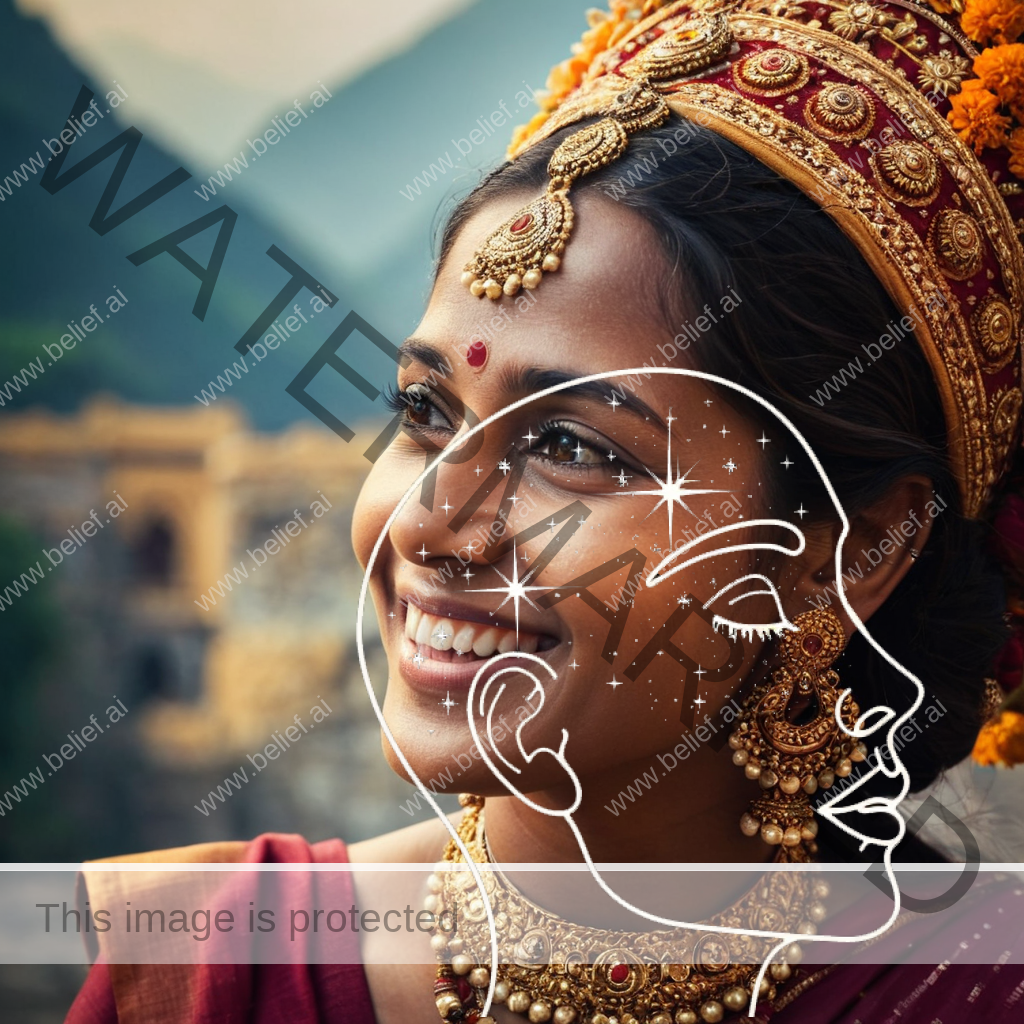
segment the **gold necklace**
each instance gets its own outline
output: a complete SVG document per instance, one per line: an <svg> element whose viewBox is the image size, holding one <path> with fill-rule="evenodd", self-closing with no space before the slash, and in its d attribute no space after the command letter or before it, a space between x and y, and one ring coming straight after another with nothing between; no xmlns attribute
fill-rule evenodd
<svg viewBox="0 0 1024 1024"><path fill-rule="evenodd" d="M493 868L482 873L485 893L480 893L470 872L443 870L430 876L426 906L440 923L431 941L439 962L435 987L436 1006L445 1024L494 1024L480 1013L490 981L490 939L484 899L490 902L498 935L499 962L494 1001L538 1024L712 1024L747 1006L761 964L776 940L704 931L673 929L643 932L629 932L574 925L541 908L519 893L501 872ZM705 922L710 930L717 926L756 930L813 933L826 911L820 900L829 895L826 882L807 878L807 872L774 872L733 905ZM459 800L466 809L457 831L475 863L491 864L484 835L483 798L464 794ZM795 942L771 965L759 991L759 999L772 1000L803 955ZM465 862L455 841L448 842L441 867Z"/></svg>

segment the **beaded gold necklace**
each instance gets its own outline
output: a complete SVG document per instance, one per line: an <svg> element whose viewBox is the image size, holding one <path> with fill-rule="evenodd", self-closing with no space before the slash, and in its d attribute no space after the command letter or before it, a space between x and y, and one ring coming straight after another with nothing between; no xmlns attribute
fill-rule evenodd
<svg viewBox="0 0 1024 1024"><path fill-rule="evenodd" d="M455 841L448 842L440 869L430 877L426 906L441 924L431 941L439 962L434 995L441 1019L448 1024L494 1024L481 1013L490 979L490 941L484 898L491 903L500 947L494 1001L538 1024L712 1024L748 1004L760 966L775 940L748 936L676 929L631 933L571 924L538 906L518 892L498 869L482 872L485 893L480 893L470 872L447 870L447 866L465 862ZM808 879L806 872L775 872L727 909L712 917L706 925L813 934L825 913L826 882ZM467 795L459 798L466 810L457 830L476 863L491 864L484 836L483 798ZM763 979L758 999L774 1000L778 984L787 980L802 957L800 946L792 943Z"/></svg>

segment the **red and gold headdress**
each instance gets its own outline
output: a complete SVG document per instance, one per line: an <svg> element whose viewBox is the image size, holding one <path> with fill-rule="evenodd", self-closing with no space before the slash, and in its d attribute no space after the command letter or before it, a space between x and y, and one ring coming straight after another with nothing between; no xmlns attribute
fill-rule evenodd
<svg viewBox="0 0 1024 1024"><path fill-rule="evenodd" d="M864 0L611 0L611 13L589 12L590 28L570 59L554 68L537 117L516 132L510 151L512 159L559 129L596 116L601 119L565 139L550 159L548 190L490 236L462 276L474 294L495 298L539 285L544 273L557 270L574 224L569 194L573 181L622 155L631 133L659 124L673 111L727 137L799 187L828 211L858 248L900 309L911 316L941 393L949 430L951 456L969 517L981 515L1017 441L1021 404L1021 327L1024 310L1024 180L1024 43L1024 4L1017 0L889 0L869 3Z"/></svg>

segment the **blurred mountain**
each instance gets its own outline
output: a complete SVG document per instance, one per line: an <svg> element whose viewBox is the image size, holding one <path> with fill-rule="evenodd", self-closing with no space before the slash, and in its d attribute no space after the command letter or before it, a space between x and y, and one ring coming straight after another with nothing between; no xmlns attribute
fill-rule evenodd
<svg viewBox="0 0 1024 1024"><path fill-rule="evenodd" d="M257 172L239 179L239 189L274 227L292 227L319 261L358 298L358 311L392 339L409 335L419 319L429 291L435 229L455 199L469 192L485 171L501 162L514 125L526 122L537 110L532 90L542 88L552 65L570 55L569 47L586 29L585 4L579 0L481 0L431 31L408 50L380 64L338 89L312 120L262 160ZM499 115L487 135L477 119L487 122L493 113Z"/></svg>
<svg viewBox="0 0 1024 1024"><path fill-rule="evenodd" d="M117 159L112 157L54 195L39 187L40 165L50 159L44 140L58 136L83 84L94 92L101 110L110 83L93 83L66 58L41 23L19 16L9 0L0 0L0 179L6 178L0 209L0 232L6 249L5 272L0 282L0 387L32 360L43 356L43 374L3 402L7 410L20 411L36 403L67 411L96 389L113 392L134 401L187 405L239 356L232 347L290 276L265 254L274 243L339 296L339 302L321 318L325 328L332 327L352 308L339 281L330 279L295 232L281 224L269 227L236 190L223 196L238 218L207 315L202 323L192 313L200 282L171 257L163 254L136 268L125 256L220 206L197 197L194 177L102 237L87 226ZM243 405L257 425L270 429L307 415L283 389L327 334L319 328L287 343L230 389L231 397ZM115 210L179 167L180 161L144 136L111 208ZM50 366L41 345L58 344L68 322L87 316L91 304L101 308L117 286L129 304ZM92 127L73 145L61 173L114 137L130 123L130 100ZM205 266L219 228L215 226L181 246ZM27 179L15 187L11 175L19 168Z"/></svg>
<svg viewBox="0 0 1024 1024"><path fill-rule="evenodd" d="M87 225L115 162L110 159L52 197L38 185L39 174L28 168L28 181L0 196L0 229L11 258L0 286L0 387L32 359L118 286L130 304L4 405L16 411L37 402L68 410L93 390L111 391L133 401L188 404L238 357L232 346L286 281L286 273L265 254L273 242L339 296L339 303L228 390L265 430L310 417L283 389L352 307L396 343L416 326L429 290L434 233L446 210L502 158L512 129L535 112L533 93L585 26L580 0L481 0L420 39L414 46L333 92L319 109L299 97L309 117L259 159L244 145L248 165L206 201L198 194L222 168L187 168L195 176L102 238ZM59 49L42 23L19 16L9 0L0 0L0 181L33 158L50 159L43 140L58 135L83 82L101 99L113 83L92 83ZM167 254L135 268L125 256L209 212L223 201L240 214L205 323L191 315L200 282ZM146 137L136 154L113 209L170 173L181 161ZM310 389L327 404L326 394L349 403L349 423L382 412L349 388L320 378ZM122 107L89 130L76 147L90 153L131 122L131 95ZM394 371L377 352L349 354L345 356L367 376L381 382ZM181 246L205 265L217 227ZM271 126L252 125L245 137L255 139Z"/></svg>

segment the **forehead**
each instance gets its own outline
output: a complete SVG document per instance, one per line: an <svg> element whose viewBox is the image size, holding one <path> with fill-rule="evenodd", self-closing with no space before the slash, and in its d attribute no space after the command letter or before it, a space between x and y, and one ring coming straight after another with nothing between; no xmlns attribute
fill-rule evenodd
<svg viewBox="0 0 1024 1024"><path fill-rule="evenodd" d="M492 200L472 216L458 234L438 277L425 317L415 334L449 352L479 336L487 342L491 358L501 362L511 357L530 366L578 370L581 374L633 367L658 356L657 345L671 337L672 330L664 309L679 302L668 302L669 275L655 231L633 210L586 193L573 199L577 212L575 227L558 272L546 273L538 289L496 301L472 296L460 279L463 268L491 233L533 197L522 193Z"/></svg>

